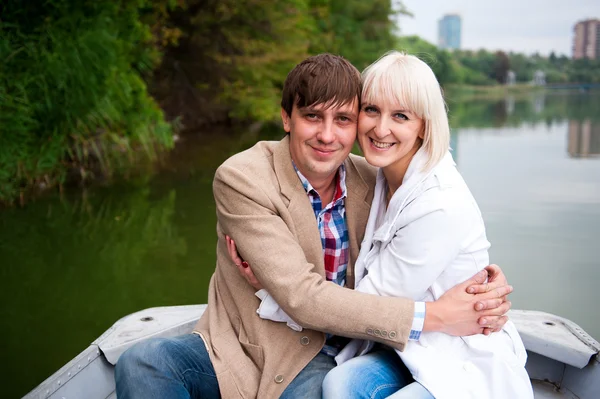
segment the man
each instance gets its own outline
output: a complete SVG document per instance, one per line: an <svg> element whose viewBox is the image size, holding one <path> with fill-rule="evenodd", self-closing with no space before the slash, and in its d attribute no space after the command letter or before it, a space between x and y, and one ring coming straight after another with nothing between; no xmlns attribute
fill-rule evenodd
<svg viewBox="0 0 600 399"><path fill-rule="evenodd" d="M510 305L502 300L511 290L498 267L493 267L489 285L470 287L487 293L473 296L465 292L476 279L453 288L435 303L415 303L408 299L373 296L346 289L354 284L353 265L358 255L373 194L375 171L364 159L349 154L355 140L360 96L360 73L342 57L323 54L303 61L289 73L283 89L281 117L287 135L281 142L260 142L250 149L228 159L216 172L213 187L217 207L218 225L217 266L209 287L208 308L192 334L172 339L155 339L138 344L123 354L116 367L117 395L121 398L167 398L212 397L235 398L320 397L323 377L335 365L333 357L344 343L343 337L370 339L401 350L409 339L418 339L421 331L440 331L455 335L466 335L483 332L478 322L493 329L501 328ZM298 332L284 324L260 319L255 312L261 301L228 255L226 234L234 238L241 256L251 264L256 278L290 317L305 328ZM476 277L482 283L486 273L479 273ZM489 310L478 313L475 306Z"/></svg>

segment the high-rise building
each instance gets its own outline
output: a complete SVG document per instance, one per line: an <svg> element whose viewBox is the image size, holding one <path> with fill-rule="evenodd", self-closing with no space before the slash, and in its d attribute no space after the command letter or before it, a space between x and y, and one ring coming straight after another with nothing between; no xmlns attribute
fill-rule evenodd
<svg viewBox="0 0 600 399"><path fill-rule="evenodd" d="M443 16L443 18L438 21L438 47L442 49L460 49L461 45L461 17L456 14L448 14Z"/></svg>
<svg viewBox="0 0 600 399"><path fill-rule="evenodd" d="M596 19L591 19L578 22L574 27L573 54L574 59L588 58L591 59L600 59L600 20Z"/></svg>

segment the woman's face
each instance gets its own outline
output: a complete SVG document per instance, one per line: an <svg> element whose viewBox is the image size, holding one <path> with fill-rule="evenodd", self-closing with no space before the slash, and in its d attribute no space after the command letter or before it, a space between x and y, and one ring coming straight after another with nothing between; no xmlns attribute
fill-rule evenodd
<svg viewBox="0 0 600 399"><path fill-rule="evenodd" d="M364 103L360 110L358 122L358 138L359 144L367 161L372 165L383 168L398 164L407 166L421 145L424 133L424 123L422 119L417 117L413 112L393 103L377 102L379 103Z"/></svg>

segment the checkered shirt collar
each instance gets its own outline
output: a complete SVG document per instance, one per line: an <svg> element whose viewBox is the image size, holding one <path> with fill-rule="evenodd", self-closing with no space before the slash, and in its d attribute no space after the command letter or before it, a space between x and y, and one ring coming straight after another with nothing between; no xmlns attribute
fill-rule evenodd
<svg viewBox="0 0 600 399"><path fill-rule="evenodd" d="M336 183L336 188L341 186L341 195L336 192L336 197L333 202L334 202L342 198L347 198L346 177L346 168L344 164L341 164L336 175L339 177ZM318 194L308 180L299 170L293 160L292 162L293 166L307 194L312 194L310 193Z"/></svg>

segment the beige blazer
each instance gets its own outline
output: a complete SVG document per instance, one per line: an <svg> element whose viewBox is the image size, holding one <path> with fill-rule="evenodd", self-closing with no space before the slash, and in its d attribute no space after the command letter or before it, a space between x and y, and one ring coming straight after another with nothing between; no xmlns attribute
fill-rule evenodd
<svg viewBox="0 0 600 399"><path fill-rule="evenodd" d="M208 308L194 329L204 338L216 373L223 398L277 398L300 371L319 353L325 341L325 332L348 337L374 340L402 350L408 338L414 311L413 300L377 296L357 292L326 281L319 230L310 202L293 167L289 151L288 136L279 142L260 142L253 147L230 158L218 168L213 184L218 219L217 265L209 285ZM350 240L350 262L347 272L347 286L354 287L354 265L364 233L374 189L376 171L362 158L352 155L346 161L347 181L346 215ZM250 263L256 276L288 315L305 328L302 332L293 331L284 324L261 319L256 313L259 303L254 290L239 273L227 253L224 234L229 234L236 242L241 256Z"/></svg>

